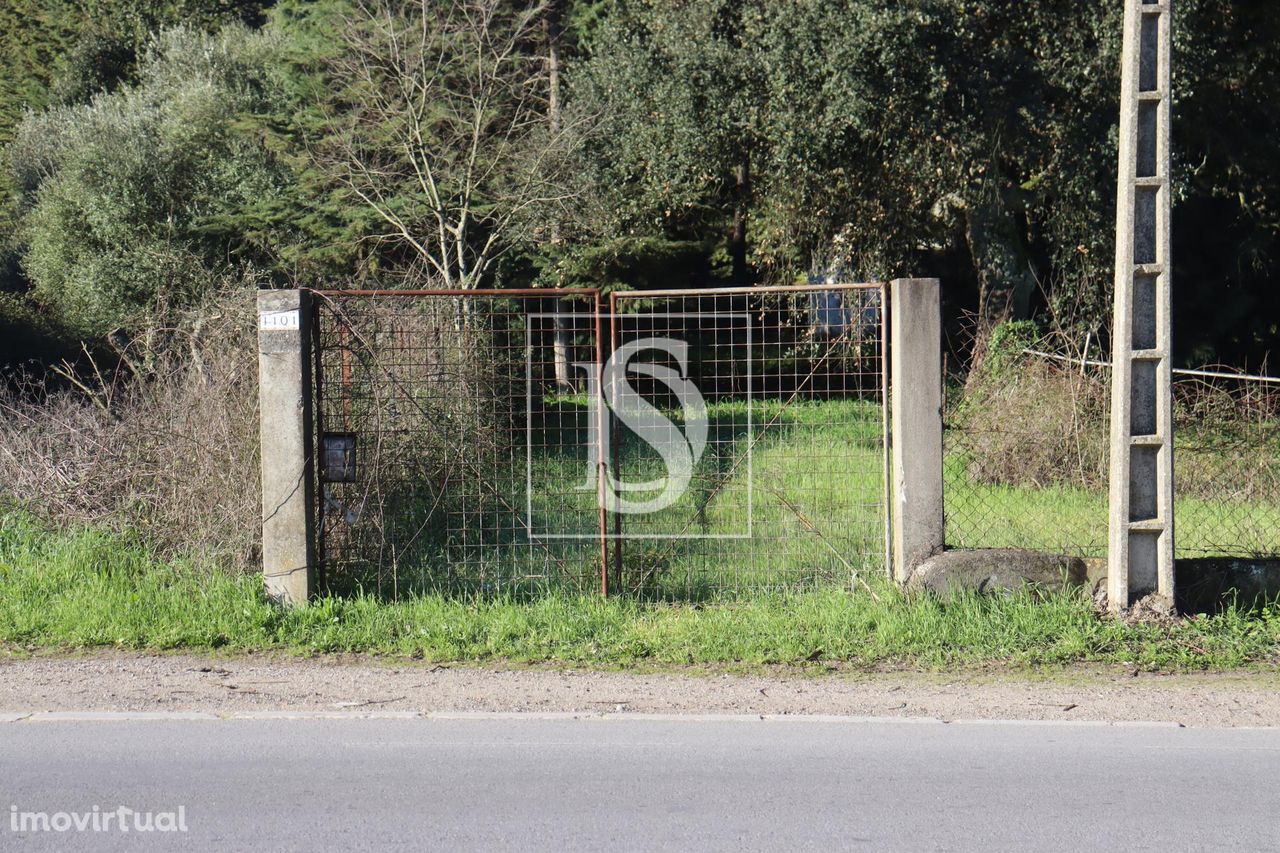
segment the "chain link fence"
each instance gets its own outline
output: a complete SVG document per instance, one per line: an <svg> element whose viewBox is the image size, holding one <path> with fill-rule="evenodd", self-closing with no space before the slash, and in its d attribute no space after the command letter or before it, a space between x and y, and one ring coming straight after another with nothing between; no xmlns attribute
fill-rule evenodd
<svg viewBox="0 0 1280 853"><path fill-rule="evenodd" d="M1233 375L1227 371L1177 372L1174 376L1176 547L1179 556L1280 558L1280 382L1263 378Z"/></svg>
<svg viewBox="0 0 1280 853"><path fill-rule="evenodd" d="M1020 548L1090 557L1106 556L1108 532L1109 365L1032 351L994 357L962 381L949 382L943 439L947 546L954 548ZM1177 557L1280 558L1280 380L1216 370L1175 371L1173 388L1175 428L1175 548Z"/></svg>

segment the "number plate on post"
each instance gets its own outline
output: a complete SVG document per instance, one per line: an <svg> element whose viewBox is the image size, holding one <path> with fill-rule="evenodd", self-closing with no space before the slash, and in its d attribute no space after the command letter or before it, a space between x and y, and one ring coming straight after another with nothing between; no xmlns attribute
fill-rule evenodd
<svg viewBox="0 0 1280 853"><path fill-rule="evenodd" d="M266 312L259 314L259 331L295 331L300 329L300 316L298 310L286 310L288 311Z"/></svg>

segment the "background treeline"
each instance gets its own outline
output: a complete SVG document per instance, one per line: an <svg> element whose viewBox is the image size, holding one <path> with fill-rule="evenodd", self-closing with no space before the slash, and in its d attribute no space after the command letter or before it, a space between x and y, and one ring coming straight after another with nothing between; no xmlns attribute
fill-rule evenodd
<svg viewBox="0 0 1280 853"><path fill-rule="evenodd" d="M598 286L631 288L791 282L815 272L867 279L907 274L942 277L951 318L977 317L982 328L1006 318L1048 316L1079 340L1106 341L1112 261L1121 4L1105 0L924 0L895 4L858 0L313 0L8 0L0 9L0 363L53 362L89 344L123 351L158 328L201 323L199 308L210 296L269 283L334 286L371 281L452 286ZM1175 335L1181 361L1260 368L1280 337L1280 292L1274 286L1280 225L1280 19L1269 0L1179 0L1176 81Z"/></svg>

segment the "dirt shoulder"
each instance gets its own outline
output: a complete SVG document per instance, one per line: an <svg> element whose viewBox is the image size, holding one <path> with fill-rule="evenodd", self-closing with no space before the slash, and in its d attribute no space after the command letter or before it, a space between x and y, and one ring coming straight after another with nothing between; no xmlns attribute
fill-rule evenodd
<svg viewBox="0 0 1280 853"><path fill-rule="evenodd" d="M221 658L185 655L119 654L0 660L0 711L199 711L233 714L244 711L694 713L765 714L827 714L860 716L1131 722L1172 722L1193 727L1280 726L1280 676L1274 673L1241 674L1147 675L1112 669L1075 669L1042 674L967 674L863 673L825 669L791 669L748 675L703 670L647 674L518 668L481 669L354 658L298 659L275 654Z"/></svg>

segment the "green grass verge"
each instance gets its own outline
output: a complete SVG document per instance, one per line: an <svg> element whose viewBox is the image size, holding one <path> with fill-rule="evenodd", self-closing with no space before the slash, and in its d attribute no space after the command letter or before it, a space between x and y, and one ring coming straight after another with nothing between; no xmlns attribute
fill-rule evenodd
<svg viewBox="0 0 1280 853"><path fill-rule="evenodd" d="M834 590L787 596L763 596L699 607L551 594L526 601L425 595L389 603L370 598L326 599L304 609L284 612L264 599L256 576L233 576L191 563L157 560L143 547L100 532L48 533L22 516L0 516L0 646L13 651L110 647L145 650L198 650L384 653L444 661L558 662L591 665L765 664L828 660L868 666L1035 665L1093 662L1125 663L1149 669L1227 669L1280 660L1280 606L1247 613L1236 609L1166 627L1129 625L1096 617L1084 595L968 597L945 603L926 597L908 600L886 585L878 591L879 601L865 593Z"/></svg>

